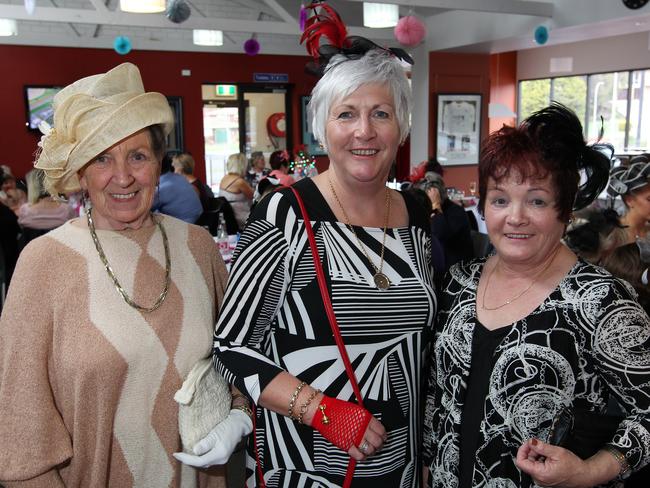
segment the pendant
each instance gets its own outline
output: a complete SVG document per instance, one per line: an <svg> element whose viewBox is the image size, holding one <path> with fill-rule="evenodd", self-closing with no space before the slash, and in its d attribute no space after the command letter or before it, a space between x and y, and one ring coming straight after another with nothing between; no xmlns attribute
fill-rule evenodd
<svg viewBox="0 0 650 488"><path fill-rule="evenodd" d="M388 289L390 285L390 281L388 277L384 274L380 272L377 272L373 277L374 282L377 287L381 290L386 290Z"/></svg>

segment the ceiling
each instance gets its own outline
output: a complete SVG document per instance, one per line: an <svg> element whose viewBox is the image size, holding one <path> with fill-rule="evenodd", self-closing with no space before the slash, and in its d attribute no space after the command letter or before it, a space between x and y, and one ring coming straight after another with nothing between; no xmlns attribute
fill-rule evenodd
<svg viewBox="0 0 650 488"><path fill-rule="evenodd" d="M262 54L306 54L298 41L300 33L298 19L301 0L185 0L191 9L191 16L181 24L172 23L164 14L130 14L121 12L118 7L119 0L38 0L34 14L27 14L23 0L0 0L0 18L12 18L18 20L18 36L0 37L0 44L110 48L116 36L125 35L129 37L134 49L147 50L228 52L243 52L243 43L254 34L260 43ZM427 51L444 50L493 53L538 47L533 40L533 30L542 23L550 29L549 45L644 31L650 31L650 4L636 10L627 9L621 0L374 0L381 3L396 3L400 5L400 15L417 15L427 25L427 36L423 44ZM365 36L380 44L396 45L392 29L370 29L362 27L362 0L330 0L329 4L337 10L347 25L350 34ZM224 31L224 46L210 48L192 45L192 29L218 29Z"/></svg>

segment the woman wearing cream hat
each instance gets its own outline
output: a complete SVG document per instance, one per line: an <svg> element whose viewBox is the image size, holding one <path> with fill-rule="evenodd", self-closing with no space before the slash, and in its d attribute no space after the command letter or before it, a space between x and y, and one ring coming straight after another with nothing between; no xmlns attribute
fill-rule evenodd
<svg viewBox="0 0 650 488"><path fill-rule="evenodd" d="M137 67L127 62L103 74L86 77L61 90L54 99L54 128L44 127L36 167L44 170L45 186L52 195L84 190L87 203L86 218L74 219L28 245L20 257L0 322L0 483L5 486L72 487L162 487L225 486L224 468L200 472L175 460L171 453L179 451L178 408L172 397L198 359L210 356L213 325L228 275L211 236L202 229L165 215L151 215L150 208L159 175L166 137L174 121L165 96L145 91ZM250 429L250 418L234 405L227 422L236 441Z"/></svg>

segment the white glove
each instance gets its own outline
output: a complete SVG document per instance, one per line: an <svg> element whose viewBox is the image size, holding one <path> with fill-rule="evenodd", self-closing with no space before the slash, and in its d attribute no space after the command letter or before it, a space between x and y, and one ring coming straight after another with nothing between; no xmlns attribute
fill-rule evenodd
<svg viewBox="0 0 650 488"><path fill-rule="evenodd" d="M231 409L229 415L209 432L207 436L196 443L192 449L195 455L184 453L173 453L173 456L179 461L188 465L200 468L206 468L215 465L222 465L226 463L242 438L252 432L252 420L246 413L239 409Z"/></svg>

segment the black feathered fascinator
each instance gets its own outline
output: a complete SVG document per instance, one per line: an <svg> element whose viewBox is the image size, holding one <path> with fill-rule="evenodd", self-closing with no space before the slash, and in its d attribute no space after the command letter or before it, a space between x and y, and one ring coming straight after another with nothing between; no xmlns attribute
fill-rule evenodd
<svg viewBox="0 0 650 488"><path fill-rule="evenodd" d="M351 60L362 58L369 51L373 49L380 49L388 52L405 62L413 65L414 61L406 51L400 48L384 48L365 38L358 36L348 36L346 27L338 13L331 7L324 2L315 2L305 7L313 10L314 14L305 22L305 27L299 43L304 42L307 50L314 60L306 65L305 71L319 77L323 75L326 67L333 56L340 54ZM320 45L321 36L327 39L331 43Z"/></svg>
<svg viewBox="0 0 650 488"><path fill-rule="evenodd" d="M531 133L537 135L544 157L551 160L561 161L575 165L578 172L583 172L584 176L576 194L573 209L578 210L586 207L604 190L607 184L614 151L613 145L598 143L587 145L584 140L581 123L573 111L558 102L552 102L549 106L534 113L523 122ZM602 127L598 140L602 139L603 131Z"/></svg>

